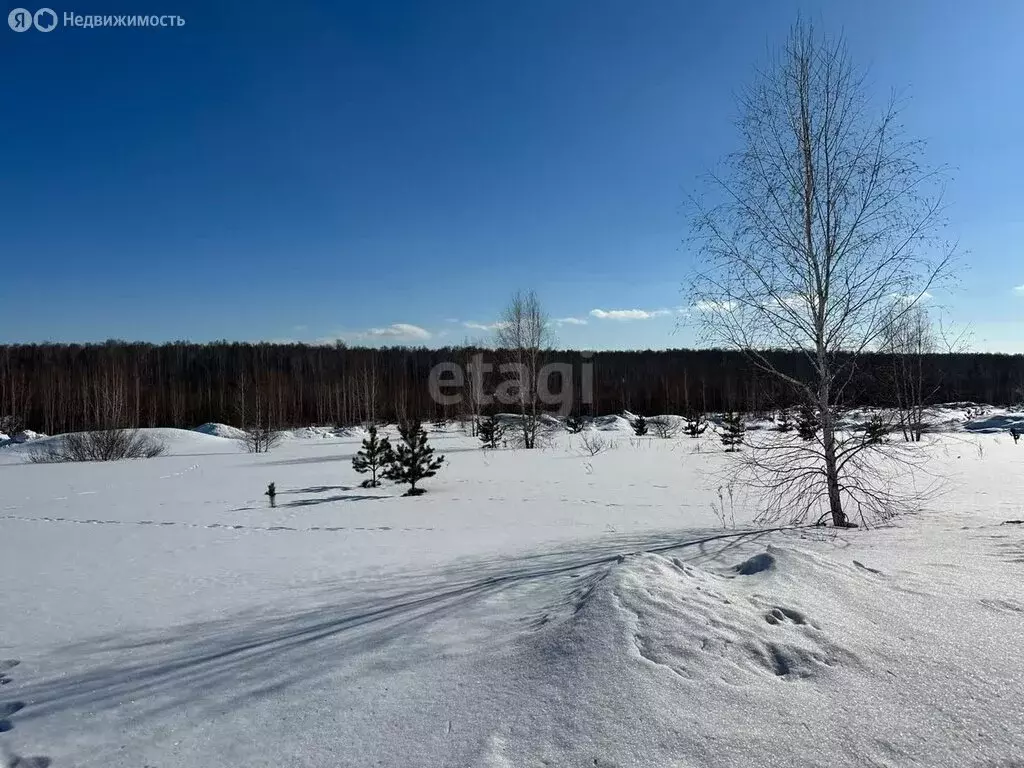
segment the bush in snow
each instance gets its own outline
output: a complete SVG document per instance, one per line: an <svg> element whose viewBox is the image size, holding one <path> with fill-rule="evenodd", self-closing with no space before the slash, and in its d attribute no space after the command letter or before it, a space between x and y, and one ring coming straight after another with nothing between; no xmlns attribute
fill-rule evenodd
<svg viewBox="0 0 1024 768"><path fill-rule="evenodd" d="M655 434L660 438L667 439L674 437L678 431L678 425L668 416L661 416L650 420L650 425L653 429Z"/></svg>
<svg viewBox="0 0 1024 768"><path fill-rule="evenodd" d="M248 453L266 453L279 444L281 440L281 434L277 431L272 429L268 426L263 426L258 424L246 430L243 435L237 440Z"/></svg>
<svg viewBox="0 0 1024 768"><path fill-rule="evenodd" d="M34 448L28 459L33 463L52 463L110 461L125 459L153 458L165 454L168 447L162 442L137 430L123 429L115 429L67 434L56 437Z"/></svg>
<svg viewBox="0 0 1024 768"><path fill-rule="evenodd" d="M369 425L368 430L368 435L362 442L362 449L352 458L352 464L355 471L361 474L370 473L371 477L360 484L366 488L379 486L378 474L393 460L393 450L387 436L379 437L376 425Z"/></svg>
<svg viewBox="0 0 1024 768"><path fill-rule="evenodd" d="M567 431L571 434L577 434L582 432L585 425L582 417L570 415L565 420L565 426Z"/></svg>
<svg viewBox="0 0 1024 768"><path fill-rule="evenodd" d="M1018 443L1020 437L1020 433L1015 427L1011 427L1009 432L1015 444Z"/></svg>
<svg viewBox="0 0 1024 768"><path fill-rule="evenodd" d="M636 417L630 424L636 436L645 436L648 431L648 424L646 419L642 415Z"/></svg>
<svg viewBox="0 0 1024 768"><path fill-rule="evenodd" d="M614 446L614 444L607 439L599 431L589 430L580 433L580 437L581 443L585 451L592 457Z"/></svg>
<svg viewBox="0 0 1024 768"><path fill-rule="evenodd" d="M785 433L791 432L794 427L791 415L788 409L780 410L776 425L776 429L780 432Z"/></svg>
<svg viewBox="0 0 1024 768"><path fill-rule="evenodd" d="M889 431L889 428L880 415L875 415L864 425L865 436L864 438L866 443L874 445L881 444L884 440Z"/></svg>
<svg viewBox="0 0 1024 768"><path fill-rule="evenodd" d="M476 428L477 435L483 444L482 448L496 449L501 441L504 434L504 427L495 416L488 416L478 420Z"/></svg>
<svg viewBox="0 0 1024 768"><path fill-rule="evenodd" d="M801 406L799 417L797 423L797 431L800 438L806 441L810 441L815 440L820 424L817 414L813 407L806 405Z"/></svg>
<svg viewBox="0 0 1024 768"><path fill-rule="evenodd" d="M691 438L697 438L706 431L708 425L703 414L690 414L685 417L686 421L683 431Z"/></svg>
<svg viewBox="0 0 1024 768"><path fill-rule="evenodd" d="M390 461L383 474L385 478L396 482L409 484L410 488L404 495L409 496L419 495L425 492L423 488L417 488L416 484L419 480L434 476L444 461L444 456L433 457L433 448L429 446L426 433L421 424L417 423L399 425L399 432L403 443L394 450Z"/></svg>
<svg viewBox="0 0 1024 768"><path fill-rule="evenodd" d="M730 413L723 416L722 432L720 438L727 451L736 451L740 445L744 442L745 433L746 429L740 414L736 413Z"/></svg>

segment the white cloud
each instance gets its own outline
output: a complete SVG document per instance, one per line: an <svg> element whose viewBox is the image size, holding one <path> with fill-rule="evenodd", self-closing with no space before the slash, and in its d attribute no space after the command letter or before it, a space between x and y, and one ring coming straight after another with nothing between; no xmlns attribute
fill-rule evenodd
<svg viewBox="0 0 1024 768"><path fill-rule="evenodd" d="M489 324L480 323L471 321L467 321L462 323L463 326L468 329L477 330L488 332L492 332L507 325L506 323L500 321Z"/></svg>
<svg viewBox="0 0 1024 768"><path fill-rule="evenodd" d="M697 312L712 313L732 312L736 307L736 302L732 301L713 301L703 300L697 302L693 307Z"/></svg>
<svg viewBox="0 0 1024 768"><path fill-rule="evenodd" d="M633 309L605 310L601 309L594 309L589 313L592 317L603 320L615 320L620 321L643 320L670 315L672 310L665 309L649 310Z"/></svg>
<svg viewBox="0 0 1024 768"><path fill-rule="evenodd" d="M587 325L587 320L582 318L572 317L567 317L563 318L555 318L554 323L558 325Z"/></svg>
<svg viewBox="0 0 1024 768"><path fill-rule="evenodd" d="M1013 291L1019 295L1020 295L1024 296L1024 284L1023 284L1013 288Z"/></svg>
<svg viewBox="0 0 1024 768"><path fill-rule="evenodd" d="M431 338L431 333L425 329L415 325L404 323L395 323L386 327L380 328L371 328L365 332L365 336L376 338L386 338L405 339L426 340Z"/></svg>
<svg viewBox="0 0 1024 768"><path fill-rule="evenodd" d="M456 318L446 318L445 321L447 323L455 324L459 322L460 321Z"/></svg>
<svg viewBox="0 0 1024 768"><path fill-rule="evenodd" d="M339 341L348 344L359 344L417 342L427 341L435 336L431 332L419 326L406 323L395 323L387 326L371 328L363 330L346 330L334 332L333 334L317 338L309 343L325 345L332 345Z"/></svg>

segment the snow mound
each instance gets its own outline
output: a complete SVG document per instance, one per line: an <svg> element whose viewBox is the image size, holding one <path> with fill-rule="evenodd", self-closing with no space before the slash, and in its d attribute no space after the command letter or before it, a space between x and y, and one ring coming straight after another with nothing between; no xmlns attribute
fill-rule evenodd
<svg viewBox="0 0 1024 768"><path fill-rule="evenodd" d="M21 445L43 439L47 438L47 435L30 430L23 430L9 436L0 432L0 447L8 445Z"/></svg>
<svg viewBox="0 0 1024 768"><path fill-rule="evenodd" d="M802 606L782 605L734 578L651 553L626 557L587 598L578 615L580 622L587 625L585 633L602 647L593 655L599 659L603 652L616 656L622 669L633 667L633 677L641 678L652 672L719 687L721 683L756 686L780 677L805 678L830 675L833 667L858 663L855 657L819 626ZM734 572L756 577L778 570L779 552L775 550L755 555ZM613 636L602 638L601 625L608 627ZM781 624L793 631L777 632ZM634 679L632 688L642 689Z"/></svg>
<svg viewBox="0 0 1024 768"><path fill-rule="evenodd" d="M989 434L994 433L1007 432L1012 428L1016 428L1019 432L1024 432L1024 413L996 412L965 422L964 427L966 431Z"/></svg>
<svg viewBox="0 0 1024 768"><path fill-rule="evenodd" d="M193 429L192 431L209 436L233 439L240 439L244 434L243 430L223 423L209 422Z"/></svg>
<svg viewBox="0 0 1024 768"><path fill-rule="evenodd" d="M627 411L625 415L613 415L601 416L594 418L590 424L591 428L602 431L606 431L625 432L632 433L631 419L636 418Z"/></svg>
<svg viewBox="0 0 1024 768"><path fill-rule="evenodd" d="M148 437L167 446L166 455L175 455L184 456L208 453L226 453L238 451L238 447L235 441L190 430L173 428L141 428L137 430L139 435ZM13 442L3 446L10 461L23 461L35 451L46 446L50 442L64 439L64 434L51 436L39 435L34 439L21 442Z"/></svg>
<svg viewBox="0 0 1024 768"><path fill-rule="evenodd" d="M340 436L339 432L335 427L319 426L314 425L281 433L287 439L316 440L325 439L334 439Z"/></svg>
<svg viewBox="0 0 1024 768"><path fill-rule="evenodd" d="M727 755L759 754L753 741L784 740L794 722L817 723L824 702L841 688L843 676L862 666L860 660L814 612L812 603L770 597L772 580L793 569L786 579L800 580L821 567L770 547L768 554L777 567L745 577L688 565L679 560L649 553L626 556L583 592L569 617L547 625L526 641L513 667L521 680L527 669L528 689L514 696L516 711L503 739L492 741L478 765L579 765L581 753L599 765L678 765L683 755L694 759L686 764L731 764ZM721 753L718 760L703 761L696 759L712 741ZM734 726L738 722L748 722L758 733Z"/></svg>

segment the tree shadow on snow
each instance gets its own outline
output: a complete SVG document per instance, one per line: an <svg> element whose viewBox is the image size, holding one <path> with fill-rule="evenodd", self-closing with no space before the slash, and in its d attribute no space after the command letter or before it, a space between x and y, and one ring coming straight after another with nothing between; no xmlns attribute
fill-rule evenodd
<svg viewBox="0 0 1024 768"><path fill-rule="evenodd" d="M275 504L277 508L290 507L302 507L311 506L342 501L352 501L383 500L391 497L387 496L364 494L342 494L317 498L304 499L280 503Z"/></svg>
<svg viewBox="0 0 1024 768"><path fill-rule="evenodd" d="M356 454L356 450L342 454L320 455L308 457L276 460L251 464L252 467L261 469L270 466L292 466L350 461ZM443 448L443 454L467 452L480 452L480 447L457 447Z"/></svg>
<svg viewBox="0 0 1024 768"><path fill-rule="evenodd" d="M305 488L291 489L286 489L278 492L278 495L297 494L307 494L326 493L332 491L350 491L355 490L358 486L335 486L321 485L319 486L313 486Z"/></svg>
<svg viewBox="0 0 1024 768"><path fill-rule="evenodd" d="M683 559L709 565L734 566L753 549L763 550L765 537L774 532L759 530L725 533L708 530L605 537L572 549L555 549L512 558L472 559L426 573L407 573L392 578L338 579L322 583L314 596L325 603L303 611L277 606L244 612L231 617L130 636L112 635L77 643L59 650L48 659L51 677L24 686L19 695L31 703L21 716L24 721L66 711L93 712L131 705L131 717L142 717L185 705L223 711L302 683L330 676L334 682L353 683L366 673L366 664L345 663L400 642L401 653L393 654L395 666L428 663L443 651L436 636L427 641L421 635L429 626L494 595L518 588L549 587L554 600L569 607L581 584L602 578L624 554L640 552L679 552ZM69 672L61 669L62 661L73 662L78 669ZM525 609L537 608L524 598Z"/></svg>

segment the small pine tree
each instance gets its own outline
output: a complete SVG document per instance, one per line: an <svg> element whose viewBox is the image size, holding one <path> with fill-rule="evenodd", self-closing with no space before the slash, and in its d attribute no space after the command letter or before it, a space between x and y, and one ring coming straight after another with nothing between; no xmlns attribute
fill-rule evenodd
<svg viewBox="0 0 1024 768"><path fill-rule="evenodd" d="M378 474L389 464L393 457L393 450L391 444L386 436L378 438L378 431L376 425L369 425L368 430L368 436L362 442L362 449L352 458L352 464L355 471L360 474L371 473L371 477L361 483L361 486L367 488L379 486Z"/></svg>
<svg viewBox="0 0 1024 768"><path fill-rule="evenodd" d="M583 419L579 416L569 415L565 421L565 426L567 431L572 434L577 434L583 431L584 425Z"/></svg>
<svg viewBox="0 0 1024 768"><path fill-rule="evenodd" d="M797 431L800 438L806 441L811 441L816 438L817 432L820 427L820 423L815 410L811 407L807 405L801 406L799 417L797 423Z"/></svg>
<svg viewBox="0 0 1024 768"><path fill-rule="evenodd" d="M875 415L864 425L865 437L865 443L876 445L883 443L886 435L888 432L888 428L881 416Z"/></svg>
<svg viewBox="0 0 1024 768"><path fill-rule="evenodd" d="M779 432L786 433L792 431L794 425L791 415L788 409L784 409L779 412L779 414L776 427Z"/></svg>
<svg viewBox="0 0 1024 768"><path fill-rule="evenodd" d="M697 438L706 431L708 424L703 414L689 414L685 417L686 421L683 431L691 438Z"/></svg>
<svg viewBox="0 0 1024 768"><path fill-rule="evenodd" d="M477 435L483 444L482 447L486 449L496 449L501 441L504 434L504 426L493 416L487 416L477 421Z"/></svg>
<svg viewBox="0 0 1024 768"><path fill-rule="evenodd" d="M640 436L646 435L648 431L648 424L646 419L642 415L636 417L631 423L631 427L633 428L635 435Z"/></svg>
<svg viewBox="0 0 1024 768"><path fill-rule="evenodd" d="M740 414L736 413L728 413L723 418L721 438L722 443L726 446L726 451L737 451L739 446L743 443L746 429Z"/></svg>
<svg viewBox="0 0 1024 768"><path fill-rule="evenodd" d="M428 445L427 435L421 424L415 422L398 426L402 442L393 452L391 460L383 472L384 477L399 483L406 483L411 486L404 495L415 496L424 493L424 489L416 487L416 483L423 479L434 476L444 461L444 455L433 458L434 450Z"/></svg>

